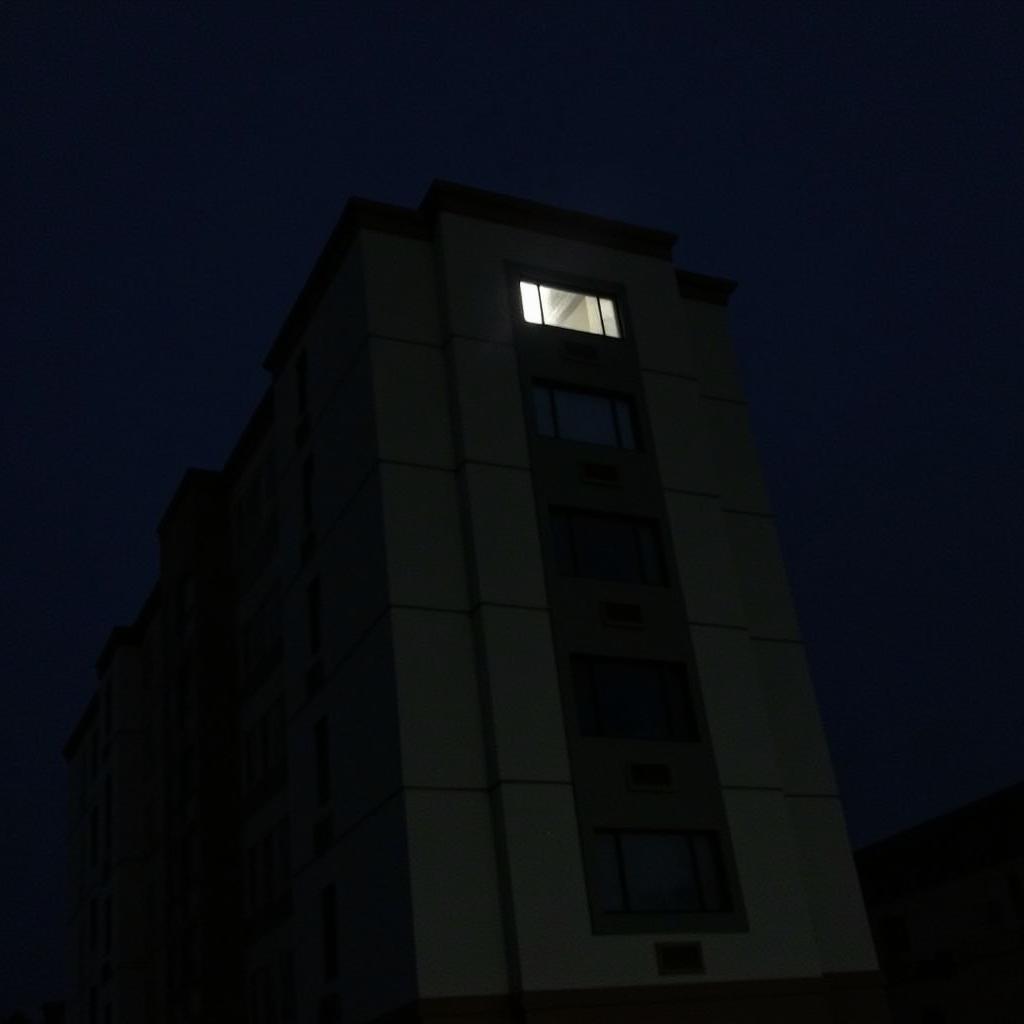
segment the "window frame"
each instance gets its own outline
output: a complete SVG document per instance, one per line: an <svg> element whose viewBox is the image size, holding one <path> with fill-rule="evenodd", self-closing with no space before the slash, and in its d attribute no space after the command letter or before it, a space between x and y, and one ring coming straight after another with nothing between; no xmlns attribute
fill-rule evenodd
<svg viewBox="0 0 1024 1024"><path fill-rule="evenodd" d="M650 743L691 744L702 742L703 733L698 705L688 667L684 661L618 657L573 652L569 658L576 728L581 739ZM594 673L595 665L609 666L614 665L636 666L659 669L661 691L660 697L666 712L667 735L661 736L640 736L608 731L588 732L584 730L581 691L585 692L593 717L599 728L603 726L601 705L598 699L598 683Z"/></svg>
<svg viewBox="0 0 1024 1024"><path fill-rule="evenodd" d="M598 510L551 503L548 507L548 524L551 542L551 567L556 574L573 579L583 579L606 583L670 588L672 584L672 574L661 522L657 518L626 515ZM645 562L644 550L637 527L644 525L650 527L656 549L658 569L657 578L623 579L594 575L581 571L576 539L572 531L572 519L583 518L630 524L633 528L633 540L637 565L644 577ZM568 546L572 564L571 572L565 570L558 555L561 545L555 523L560 514L569 521Z"/></svg>
<svg viewBox="0 0 1024 1024"><path fill-rule="evenodd" d="M538 438L586 445L591 448L617 452L638 453L644 451L643 436L644 432L641 428L638 401L636 396L628 392L621 392L566 383L544 378L532 378L528 384L529 409L535 434ZM571 394L606 399L611 407L611 417L616 436L620 443L612 445L564 435L558 432L559 421L555 391ZM541 432L537 406L537 391L543 388L547 393L550 415L556 433L546 434ZM621 443L621 425L615 410L615 402L623 402L627 411L634 442L631 447Z"/></svg>
<svg viewBox="0 0 1024 1024"><path fill-rule="evenodd" d="M721 832L706 828L688 829L610 828L599 827L593 830L595 845L595 867L600 857L597 846L600 837L611 837L614 843L619 890L623 900L623 909L609 909L601 905L596 870L593 885L596 908L601 915L610 918L675 917L685 919L695 916L721 916L735 913L737 903L723 846ZM636 899L635 890L631 892L623 841L631 837L684 838L699 905L693 908L674 906L659 908L630 908L630 899ZM717 876L714 880L703 877L694 845L694 837L710 838L709 850ZM706 891L712 881L719 886L724 897L721 906L714 905Z"/></svg>
<svg viewBox="0 0 1024 1024"><path fill-rule="evenodd" d="M562 330L576 334L608 339L614 342L621 342L627 339L622 316L622 303L615 291L586 283L570 282L555 275L541 275L526 271L516 271L515 276L515 289L520 323L532 327ZM540 291L541 287L596 300L602 330L598 332L546 322ZM537 309L541 318L540 322L527 319L523 289L524 285L536 288ZM617 333L612 334L607 331L606 315L603 306L604 301L610 303Z"/></svg>

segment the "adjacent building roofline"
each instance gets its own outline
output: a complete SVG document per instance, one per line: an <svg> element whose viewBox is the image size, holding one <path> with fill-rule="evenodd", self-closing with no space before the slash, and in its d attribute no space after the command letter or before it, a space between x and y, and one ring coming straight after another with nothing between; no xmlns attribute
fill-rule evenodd
<svg viewBox="0 0 1024 1024"><path fill-rule="evenodd" d="M223 466L222 473L227 480L234 482L244 471L251 456L268 433L273 421L273 388L268 388L257 405Z"/></svg>
<svg viewBox="0 0 1024 1024"><path fill-rule="evenodd" d="M92 696L62 749L62 754L65 760L69 761L74 757L80 743L87 730L97 715L99 699L98 691L94 691Z"/></svg>
<svg viewBox="0 0 1024 1024"><path fill-rule="evenodd" d="M721 306L727 306L733 292L737 286L737 282L727 278L712 276L677 268L676 275L679 292L685 298Z"/></svg>
<svg viewBox="0 0 1024 1024"><path fill-rule="evenodd" d="M959 830L979 822L1013 818L1017 819L1024 808L1024 782L1019 782L966 804L859 848L855 852L858 864L866 868L892 854L907 852L939 844Z"/></svg>
<svg viewBox="0 0 1024 1024"><path fill-rule="evenodd" d="M359 230L366 229L424 240L431 239L439 212L447 212L583 242L601 245L670 262L675 234L436 179L429 187L417 209L358 198L348 200L336 226L329 237L297 299L291 308L262 365L274 373L284 364Z"/></svg>
<svg viewBox="0 0 1024 1024"><path fill-rule="evenodd" d="M188 467L185 472L163 514L157 528L158 534L162 533L169 523L183 498L193 490L210 492L220 487L223 477L222 471L193 467Z"/></svg>

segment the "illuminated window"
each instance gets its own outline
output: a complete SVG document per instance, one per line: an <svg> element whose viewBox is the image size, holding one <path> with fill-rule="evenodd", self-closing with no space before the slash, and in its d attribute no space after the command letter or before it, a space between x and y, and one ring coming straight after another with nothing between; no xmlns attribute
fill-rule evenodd
<svg viewBox="0 0 1024 1024"><path fill-rule="evenodd" d="M530 323L557 327L616 338L621 336L615 304L611 298L570 291L528 281L520 281L520 289L524 319Z"/></svg>
<svg viewBox="0 0 1024 1024"><path fill-rule="evenodd" d="M641 832L600 830L597 834L596 890L600 910L611 913L627 913L720 912L732 909L716 835L709 832Z"/></svg>

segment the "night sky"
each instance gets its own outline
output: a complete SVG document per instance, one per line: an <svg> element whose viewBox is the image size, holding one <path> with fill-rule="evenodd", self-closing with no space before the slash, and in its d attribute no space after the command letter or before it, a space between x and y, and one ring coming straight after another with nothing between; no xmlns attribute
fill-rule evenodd
<svg viewBox="0 0 1024 1024"><path fill-rule="evenodd" d="M1024 245L1024 5L1017 3L410 3L336 4L242 16L243 6L4 4L0 14L4 261L0 337L2 676L6 702L0 721L0 1011L60 995L63 986L66 796L61 747L94 687L93 663L112 625L132 621L157 573L156 525L186 466L220 467L268 380L260 363L348 196L415 205L435 177L678 232L677 265L739 280L731 320L765 472L854 843L865 843L1023 778L1021 677L1021 402Z"/></svg>

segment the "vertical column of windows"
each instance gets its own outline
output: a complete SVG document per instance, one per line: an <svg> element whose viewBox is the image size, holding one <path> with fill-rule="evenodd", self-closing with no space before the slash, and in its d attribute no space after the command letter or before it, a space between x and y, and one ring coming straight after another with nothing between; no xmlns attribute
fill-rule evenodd
<svg viewBox="0 0 1024 1024"><path fill-rule="evenodd" d="M698 915L730 914L734 907L720 837L724 832L724 812L702 726L689 642L667 623L686 618L681 595L670 574L670 548L665 539L666 508L640 399L641 374L613 298L519 279L522 316L518 344L537 498L546 529L552 617L564 670L563 688L594 927L601 931L683 929ZM622 760L620 773L595 770L609 758ZM655 660L646 653L650 649L679 652L672 660ZM604 336L587 345L569 339L577 332ZM559 359L564 367L564 379L551 379ZM592 461L597 447L607 450L605 462ZM621 633L626 624L636 629L633 638Z"/></svg>

